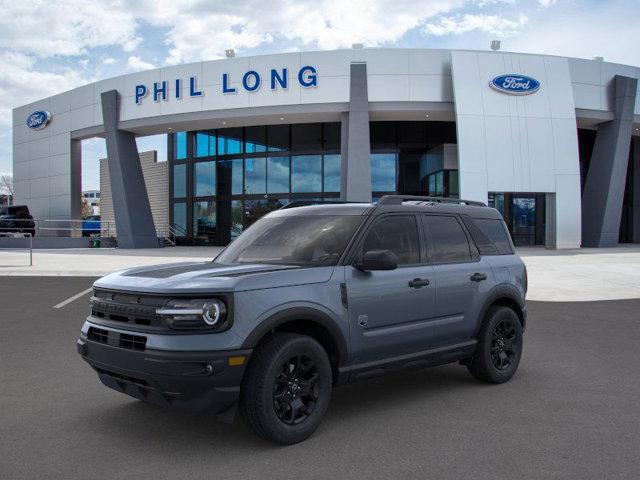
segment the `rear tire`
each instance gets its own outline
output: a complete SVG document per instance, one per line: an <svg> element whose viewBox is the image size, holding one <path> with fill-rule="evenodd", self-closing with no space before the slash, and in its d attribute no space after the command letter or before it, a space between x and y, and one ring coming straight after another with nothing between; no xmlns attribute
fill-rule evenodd
<svg viewBox="0 0 640 480"><path fill-rule="evenodd" d="M506 382L514 375L518 367L522 352L523 343L522 328L518 315L510 308L503 306L493 306L487 313L484 320L477 338L478 343L476 350L467 367L472 376L485 382L497 384Z"/></svg>
<svg viewBox="0 0 640 480"><path fill-rule="evenodd" d="M251 357L241 388L239 408L243 420L255 433L264 438L282 444L293 444L305 440L316 430L323 418L329 405L332 386L332 372L330 362L324 349L317 341L308 336L290 333L275 333L266 338L256 349Z"/></svg>

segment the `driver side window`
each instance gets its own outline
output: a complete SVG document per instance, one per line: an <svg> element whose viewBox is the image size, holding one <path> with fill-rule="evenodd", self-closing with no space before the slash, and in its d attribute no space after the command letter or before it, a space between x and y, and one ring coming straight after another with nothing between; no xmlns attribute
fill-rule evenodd
<svg viewBox="0 0 640 480"><path fill-rule="evenodd" d="M416 264L420 263L419 244L417 228L416 222L414 216L402 215L393 215L381 218L369 229L365 236L360 256L371 250L388 250L394 253L398 259L398 265L403 265Z"/></svg>

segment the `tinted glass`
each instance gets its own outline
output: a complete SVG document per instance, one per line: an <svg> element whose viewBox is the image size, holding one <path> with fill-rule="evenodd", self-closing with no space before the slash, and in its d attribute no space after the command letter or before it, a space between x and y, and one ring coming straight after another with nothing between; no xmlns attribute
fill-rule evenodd
<svg viewBox="0 0 640 480"><path fill-rule="evenodd" d="M289 150L289 125L268 125L267 127L267 131L268 151L285 151Z"/></svg>
<svg viewBox="0 0 640 480"><path fill-rule="evenodd" d="M264 218L257 222L227 248L214 261L225 264L262 262L261 263L289 264L307 266L328 266L336 264L362 220L362 216L337 216L316 215L312 216L293 216Z"/></svg>
<svg viewBox="0 0 640 480"><path fill-rule="evenodd" d="M380 154L371 154L371 173L372 191L396 192L396 153L382 153Z"/></svg>
<svg viewBox="0 0 640 480"><path fill-rule="evenodd" d="M290 164L289 157L269 157L267 160L267 193L289 193L289 186Z"/></svg>
<svg viewBox="0 0 640 480"><path fill-rule="evenodd" d="M410 264L416 264L420 262L419 251L419 243L416 223L414 217L410 216L387 216L376 222L367 233L365 237L362 249L362 254L372 250L388 250L392 252L397 256L399 265Z"/></svg>
<svg viewBox="0 0 640 480"><path fill-rule="evenodd" d="M216 193L216 163L212 160L207 162L198 162L194 164L194 196L214 196Z"/></svg>
<svg viewBox="0 0 640 480"><path fill-rule="evenodd" d="M227 129L222 129L218 130L218 155L226 155L242 153L242 128L229 128Z"/></svg>
<svg viewBox="0 0 640 480"><path fill-rule="evenodd" d="M254 153L265 152L267 149L267 142L266 138L267 134L266 130L266 126L254 126L250 127L245 127L245 153Z"/></svg>
<svg viewBox="0 0 640 480"><path fill-rule="evenodd" d="M398 146L406 148L419 148L423 149L426 148L427 130L428 122L419 122L403 121L398 123Z"/></svg>
<svg viewBox="0 0 640 480"><path fill-rule="evenodd" d="M216 141L214 132L196 132L195 137L195 156L198 157L214 156L216 153Z"/></svg>
<svg viewBox="0 0 640 480"><path fill-rule="evenodd" d="M173 204L173 223L176 228L179 236L184 236L187 232L187 224L186 219L187 215L186 202L178 202Z"/></svg>
<svg viewBox="0 0 640 480"><path fill-rule="evenodd" d="M423 216L423 220L425 227L430 239L429 250L430 248L430 259L432 263L446 263L467 262L471 261L470 247L465 233L459 222L455 217L447 216Z"/></svg>
<svg viewBox="0 0 640 480"><path fill-rule="evenodd" d="M186 196L186 164L178 164L173 166L173 196L177 198Z"/></svg>
<svg viewBox="0 0 640 480"><path fill-rule="evenodd" d="M174 158L179 160L187 158L187 132L177 132L174 137Z"/></svg>
<svg viewBox="0 0 640 480"><path fill-rule="evenodd" d="M324 155L324 192L339 192L340 190L341 157L338 153L334 155Z"/></svg>
<svg viewBox="0 0 640 480"><path fill-rule="evenodd" d="M397 144L396 133L396 122L370 122L370 141L372 150L381 149L387 149L396 148Z"/></svg>
<svg viewBox="0 0 640 480"><path fill-rule="evenodd" d="M334 150L339 152L341 148L341 123L325 123L323 127L324 145L324 151L330 151Z"/></svg>
<svg viewBox="0 0 640 480"><path fill-rule="evenodd" d="M291 174L292 192L322 192L322 156L318 155L307 155L305 156L291 156Z"/></svg>
<svg viewBox="0 0 640 480"><path fill-rule="evenodd" d="M200 201L198 202L194 202L193 215L193 232L195 236L215 237L216 233L216 214L215 201Z"/></svg>
<svg viewBox="0 0 640 480"><path fill-rule="evenodd" d="M243 160L241 159L218 161L218 178L219 194L226 194L241 195L243 191Z"/></svg>
<svg viewBox="0 0 640 480"><path fill-rule="evenodd" d="M243 202L238 200L233 200L231 203L231 218L230 239L233 240L237 238L243 231L244 227L244 213Z"/></svg>
<svg viewBox="0 0 640 480"><path fill-rule="evenodd" d="M266 192L266 158L245 158L245 194L262 194Z"/></svg>
<svg viewBox="0 0 640 480"><path fill-rule="evenodd" d="M293 124L291 127L292 131L291 132L292 143L291 148L292 151L310 151L308 150L319 151L322 149L322 124L318 123L312 123L308 124Z"/></svg>
<svg viewBox="0 0 640 480"><path fill-rule="evenodd" d="M495 245L499 254L511 254L513 251L509 235L503 221L490 219L473 219L473 221L484 235Z"/></svg>

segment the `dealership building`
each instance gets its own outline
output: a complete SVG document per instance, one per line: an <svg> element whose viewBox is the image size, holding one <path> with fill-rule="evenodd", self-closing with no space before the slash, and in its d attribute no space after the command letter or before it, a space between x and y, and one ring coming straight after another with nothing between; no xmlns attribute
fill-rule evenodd
<svg viewBox="0 0 640 480"><path fill-rule="evenodd" d="M34 217L60 221L79 218L81 210L81 140L93 137L105 137L108 157L108 187L120 247L158 246L158 218L167 218L170 229L187 243L224 245L262 215L291 201L372 201L386 194L431 195L482 201L501 211L517 245L545 245L551 248L601 247L640 241L640 99L637 91L640 68L594 60L488 51L356 48L347 50L291 53L235 58L179 65L124 75L90 84L13 110L13 147L15 203L28 205ZM158 189L145 181L135 137L168 133L165 176L153 176L167 192L150 197L148 191ZM166 209L167 215L151 215L154 201Z"/></svg>

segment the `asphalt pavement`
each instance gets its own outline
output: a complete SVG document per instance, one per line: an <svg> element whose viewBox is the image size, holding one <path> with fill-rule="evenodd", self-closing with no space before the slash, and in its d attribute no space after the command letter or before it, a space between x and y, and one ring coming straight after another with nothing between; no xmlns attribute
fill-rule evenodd
<svg viewBox="0 0 640 480"><path fill-rule="evenodd" d="M521 367L511 382L498 386L483 385L470 377L464 368L454 364L425 370L412 370L336 388L327 417L315 435L305 442L289 447L275 446L252 435L239 419L229 426L212 418L153 407L105 388L76 352L75 342L88 307L88 294L53 309L91 286L92 277L4 277L0 279L0 479L148 478L153 479L205 478L210 479L474 479L638 479L640 442L640 300L569 303L528 302L530 315Z"/></svg>

